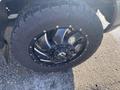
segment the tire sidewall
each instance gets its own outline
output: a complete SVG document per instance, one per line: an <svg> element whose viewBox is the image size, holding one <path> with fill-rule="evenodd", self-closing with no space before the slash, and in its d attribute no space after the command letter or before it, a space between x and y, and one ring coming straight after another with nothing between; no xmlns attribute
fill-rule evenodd
<svg viewBox="0 0 120 90"><path fill-rule="evenodd" d="M86 14L81 14L84 9L84 7L82 11L81 8L78 6L74 6L70 7L67 5L62 5L64 6L49 8L47 8L41 11L37 11L32 17L28 17L25 22L24 24L22 19L20 23L21 26L16 28L12 36L12 43L11 50L14 57L23 65L35 71L56 71L66 69L77 65L81 63L91 56L96 50L100 44L102 39L102 28L101 24L96 17L94 20L93 20L88 17L95 17L95 14L89 11L89 15L83 16ZM41 33L45 30L48 31L55 28L58 25L64 27L69 27L67 26L72 25L75 29L79 30L81 28L83 29L83 33L86 35L88 35L88 39L89 43L88 47L82 56L77 58L77 59L69 63L62 64L56 65L48 65L43 63L39 64L35 63L28 53L29 45L31 41L33 38L34 37ZM92 21L95 21L99 23L95 23ZM84 12L87 13L87 11ZM81 12L78 12L79 11ZM101 25L98 25L99 24Z"/></svg>

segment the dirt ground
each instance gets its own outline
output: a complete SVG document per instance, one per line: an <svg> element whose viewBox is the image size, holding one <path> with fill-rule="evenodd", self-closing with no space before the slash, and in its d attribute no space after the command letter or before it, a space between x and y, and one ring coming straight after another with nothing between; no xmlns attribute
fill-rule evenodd
<svg viewBox="0 0 120 90"><path fill-rule="evenodd" d="M98 50L92 57L82 64L73 69L74 73L74 76L75 90L120 90L120 42L119 44L120 36L120 32L118 27L117 30L111 33L107 34L104 35L104 40L103 38L102 44Z"/></svg>

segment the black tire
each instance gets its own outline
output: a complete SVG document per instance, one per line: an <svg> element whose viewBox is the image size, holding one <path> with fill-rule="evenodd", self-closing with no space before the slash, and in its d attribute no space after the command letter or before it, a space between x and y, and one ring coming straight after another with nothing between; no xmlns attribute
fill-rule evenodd
<svg viewBox="0 0 120 90"><path fill-rule="evenodd" d="M91 56L96 51L100 44L103 36L103 30L102 25L96 15L84 2L80 1L79 0L80 3L73 1L64 0L64 2L60 3L56 1L56 4L50 3L44 7L40 7L40 5L39 4L37 5L32 4L30 9L25 9L19 18L11 37L11 55L23 65L26 67L38 72L40 71L47 72L56 71L65 70L69 68L73 67L79 64L80 64ZM39 35L37 34L43 32L43 30L50 30L56 27L56 25L62 26L65 27L69 25L71 25L78 29L82 28L83 29L83 33L88 35L89 44L87 49L83 54L83 55L75 60L68 63L62 64L56 64L58 65L40 63L40 64L35 63L29 55L28 51L29 45L34 36ZM39 0L35 2L38 3L40 3L40 0Z"/></svg>
<svg viewBox="0 0 120 90"><path fill-rule="evenodd" d="M30 0L6 0L6 5L9 9L11 11L8 11L8 15L13 14L19 13L24 7L25 6L29 3L27 2L30 2Z"/></svg>
<svg viewBox="0 0 120 90"><path fill-rule="evenodd" d="M7 20L8 22L7 15L7 11L6 10L3 2L0 2L0 48L3 48L4 46L4 32L7 25Z"/></svg>

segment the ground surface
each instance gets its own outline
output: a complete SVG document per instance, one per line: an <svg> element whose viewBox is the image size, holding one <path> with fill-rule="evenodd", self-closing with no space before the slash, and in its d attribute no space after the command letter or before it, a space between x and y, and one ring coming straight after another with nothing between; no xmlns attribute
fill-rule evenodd
<svg viewBox="0 0 120 90"><path fill-rule="evenodd" d="M74 78L75 86L76 90L120 90L120 42L120 28L117 28L116 31L104 35L104 39L101 46L100 47L96 53L88 60L84 63L75 68L74 69Z"/></svg>
<svg viewBox="0 0 120 90"><path fill-rule="evenodd" d="M101 46L100 47L96 53L88 60L82 64L73 69L73 74L71 69L65 72L51 73L45 73L47 74L40 73L36 73L29 70L23 67L13 60L12 60L10 64L8 65L4 62L4 58L2 54L0 54L0 90L74 90L75 87L75 90L120 90L120 49L119 38L120 34L118 34L119 32L119 27L117 31L107 34L104 35L104 39ZM74 77L73 75L74 73Z"/></svg>
<svg viewBox="0 0 120 90"><path fill-rule="evenodd" d="M74 84L73 77L73 73L71 69L67 71L63 72L51 73L36 73L25 68L19 64L16 60L12 59L10 60L8 65L6 64L5 59L2 54L2 52L1 50L0 57L0 90L74 90ZM6 38L9 42L10 36L10 32L12 31L12 27L11 26L6 29L7 33L5 35Z"/></svg>

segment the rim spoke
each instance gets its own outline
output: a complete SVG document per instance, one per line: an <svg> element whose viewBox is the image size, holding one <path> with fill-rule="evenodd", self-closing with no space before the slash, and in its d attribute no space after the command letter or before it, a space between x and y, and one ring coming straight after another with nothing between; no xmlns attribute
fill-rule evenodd
<svg viewBox="0 0 120 90"><path fill-rule="evenodd" d="M57 44L61 44L65 41L64 40L66 33L70 30L68 29L61 28L59 29L58 29L53 38L53 41Z"/></svg>
<svg viewBox="0 0 120 90"><path fill-rule="evenodd" d="M46 50L51 48L51 45L48 40L47 33L45 33L44 36L41 37L38 42L39 47L41 47L41 49L45 49Z"/></svg>
<svg viewBox="0 0 120 90"><path fill-rule="evenodd" d="M48 57L47 54L43 53L43 52L36 48L33 49L38 53L43 56Z"/></svg>
<svg viewBox="0 0 120 90"><path fill-rule="evenodd" d="M82 50L83 46L84 45L78 44L75 46L75 51L78 52L81 50Z"/></svg>
<svg viewBox="0 0 120 90"><path fill-rule="evenodd" d="M45 53L36 48L34 48L35 53L38 57L40 61L49 62L50 62L49 56Z"/></svg>
<svg viewBox="0 0 120 90"><path fill-rule="evenodd" d="M45 62L51 63L49 62L52 62L50 60L40 59L40 61Z"/></svg>
<svg viewBox="0 0 120 90"><path fill-rule="evenodd" d="M76 40L76 42L72 45L75 46L79 44L85 45L84 44L86 43L86 39L84 37L80 37L80 38Z"/></svg>
<svg viewBox="0 0 120 90"><path fill-rule="evenodd" d="M68 44L73 45L75 45L73 44L81 38L81 35L77 32L75 31L70 33L66 36L66 40Z"/></svg>
<svg viewBox="0 0 120 90"><path fill-rule="evenodd" d="M76 52L78 52L84 49L84 46L86 46L86 39L84 37L80 37L73 45L75 48Z"/></svg>
<svg viewBox="0 0 120 90"><path fill-rule="evenodd" d="M84 46L86 43L85 44L86 40L85 37L80 33L77 32L79 31L74 31L76 32L72 32L68 35L67 35L66 39L67 37L67 41L70 45L74 46L77 52L81 50Z"/></svg>

